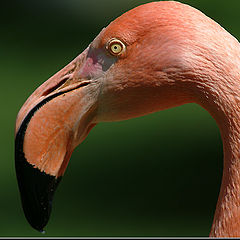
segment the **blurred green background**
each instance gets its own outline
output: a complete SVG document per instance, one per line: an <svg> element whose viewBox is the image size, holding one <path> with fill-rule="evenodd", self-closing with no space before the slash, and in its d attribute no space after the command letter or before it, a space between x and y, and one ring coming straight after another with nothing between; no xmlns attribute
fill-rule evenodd
<svg viewBox="0 0 240 240"><path fill-rule="evenodd" d="M1 10L0 62L1 70L1 135L0 139L1 153L0 182L1 195L0 206L0 236L34 236L38 237L63 236L208 236L213 218L221 180L223 155L220 134L215 122L205 110L194 104L178 107L135 119L119 122L98 124L91 132L87 138L74 152L64 177L55 195L52 214L44 236L32 229L25 219L21 206L14 168L14 126L17 113L27 98L39 85L64 66L80 53L108 23L131 8L150 1L124 0L119 1L105 0L73 0L31 1L24 0L5 3ZM218 22L240 40L239 16L240 1L232 0L225 1L213 0L182 1L199 9Z"/></svg>

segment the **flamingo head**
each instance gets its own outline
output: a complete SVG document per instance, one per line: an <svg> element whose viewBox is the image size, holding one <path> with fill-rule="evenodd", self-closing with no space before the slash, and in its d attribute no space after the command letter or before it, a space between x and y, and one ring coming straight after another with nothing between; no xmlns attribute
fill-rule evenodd
<svg viewBox="0 0 240 240"><path fill-rule="evenodd" d="M48 221L50 214L53 194L65 170L72 152L76 146L82 142L93 127L99 122L124 120L182 104L194 101L194 92L190 90L192 81L187 80L196 78L201 70L197 63L204 60L204 54L214 42L209 42L205 36L199 44L198 37L210 35L209 28L220 29L218 25L196 9L180 3L163 1L142 5L124 14L104 28L88 47L74 60L35 90L22 107L17 116L15 134L15 161L17 177L25 216L31 225L36 229L41 231Z"/></svg>

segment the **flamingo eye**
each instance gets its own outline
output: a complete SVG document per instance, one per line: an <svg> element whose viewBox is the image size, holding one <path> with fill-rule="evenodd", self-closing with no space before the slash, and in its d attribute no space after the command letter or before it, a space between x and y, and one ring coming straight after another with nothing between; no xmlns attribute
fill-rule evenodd
<svg viewBox="0 0 240 240"><path fill-rule="evenodd" d="M112 55L117 56L115 55L120 55L125 49L125 45L119 40L115 39L111 39L107 45L107 49Z"/></svg>

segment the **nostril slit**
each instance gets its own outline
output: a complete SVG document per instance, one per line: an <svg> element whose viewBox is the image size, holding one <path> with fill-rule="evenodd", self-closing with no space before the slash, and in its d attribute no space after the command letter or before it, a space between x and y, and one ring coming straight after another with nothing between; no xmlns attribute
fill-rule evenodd
<svg viewBox="0 0 240 240"><path fill-rule="evenodd" d="M57 84L51 88L48 89L44 92L43 92L42 96L47 96L48 95L57 89L65 83L69 78L67 75L66 77L65 77Z"/></svg>

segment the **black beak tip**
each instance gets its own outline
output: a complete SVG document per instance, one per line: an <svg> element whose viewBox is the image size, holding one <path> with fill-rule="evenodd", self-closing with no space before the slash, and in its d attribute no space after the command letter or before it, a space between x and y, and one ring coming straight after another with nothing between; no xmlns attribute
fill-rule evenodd
<svg viewBox="0 0 240 240"><path fill-rule="evenodd" d="M26 160L23 153L21 154L16 154L15 159L15 165L18 183L20 193L21 197L22 206L24 211L25 216L31 226L42 233L44 233L43 227L44 228L48 222L51 213L53 196L56 189L61 178L57 178L41 171L30 164Z"/></svg>
<svg viewBox="0 0 240 240"><path fill-rule="evenodd" d="M48 222L50 216L52 205L53 196L56 189L62 177L57 178L39 170L29 163L25 157L23 149L25 133L26 133L28 125L31 119L37 110L41 108L47 102L60 94L55 94L47 98L42 101L29 111L27 115L19 128L15 138L15 166L18 184L19 189L21 198L22 205L24 212L25 216L32 227L37 230L43 233L44 232L43 228L45 227Z"/></svg>

